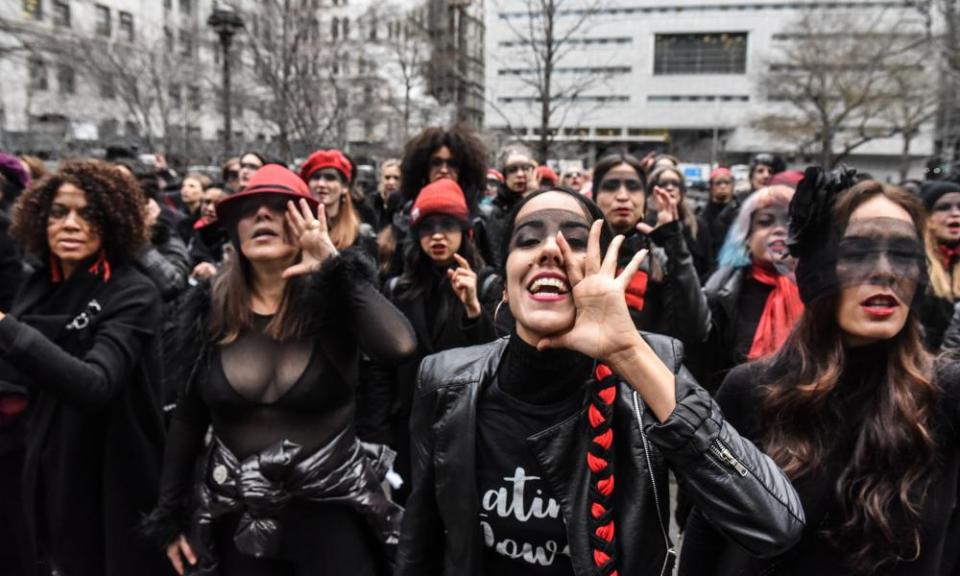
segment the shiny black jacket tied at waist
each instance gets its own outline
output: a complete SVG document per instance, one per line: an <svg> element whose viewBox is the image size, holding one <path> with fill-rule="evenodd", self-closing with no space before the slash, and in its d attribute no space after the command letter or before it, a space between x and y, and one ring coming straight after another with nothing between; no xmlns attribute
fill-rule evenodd
<svg viewBox="0 0 960 576"><path fill-rule="evenodd" d="M271 557L277 553L280 535L279 514L291 500L344 505L352 508L364 517L391 556L397 544L403 509L388 499L381 484L394 459L395 453L385 446L358 442L348 427L316 452L296 463L301 447L289 441L280 442L241 461L218 439L214 438L197 468L202 481L195 483L191 542L199 547L198 553L206 565L215 564L213 533L213 521L228 513L243 512L233 538L239 552L256 557Z"/></svg>

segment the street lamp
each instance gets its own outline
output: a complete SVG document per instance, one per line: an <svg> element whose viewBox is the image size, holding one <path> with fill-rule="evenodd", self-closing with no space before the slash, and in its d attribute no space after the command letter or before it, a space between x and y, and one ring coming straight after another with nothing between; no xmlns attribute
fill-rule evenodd
<svg viewBox="0 0 960 576"><path fill-rule="evenodd" d="M232 151L231 141L232 137L231 104L231 60L229 56L230 46L234 35L243 28L244 24L241 16L228 6L222 8L215 2L213 11L207 21L208 26L214 29L219 38L222 51L222 75L223 93L222 98L224 129L224 158L228 158Z"/></svg>

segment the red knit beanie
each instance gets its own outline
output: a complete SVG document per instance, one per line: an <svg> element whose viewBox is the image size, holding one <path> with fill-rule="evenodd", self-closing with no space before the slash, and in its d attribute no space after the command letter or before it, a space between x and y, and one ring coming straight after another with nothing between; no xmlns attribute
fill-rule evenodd
<svg viewBox="0 0 960 576"><path fill-rule="evenodd" d="M717 178L721 176L725 176L732 179L732 171L728 168L723 167L719 167L710 172L709 178L709 182L713 182Z"/></svg>
<svg viewBox="0 0 960 576"><path fill-rule="evenodd" d="M559 180L555 171L547 165L542 165L537 167L537 173L540 179L540 183L541 187L552 186L556 186Z"/></svg>
<svg viewBox="0 0 960 576"><path fill-rule="evenodd" d="M468 210L463 191L457 183L451 179L443 178L432 183L422 189L416 199L411 211L411 226L416 226L425 218L430 215L441 214L451 216L466 224L468 219Z"/></svg>
<svg viewBox="0 0 960 576"><path fill-rule="evenodd" d="M300 176L303 181L308 183L312 175L319 170L326 168L332 168L338 170L345 178L348 185L352 180L352 168L350 162L342 152L336 149L319 150L310 155L301 167Z"/></svg>

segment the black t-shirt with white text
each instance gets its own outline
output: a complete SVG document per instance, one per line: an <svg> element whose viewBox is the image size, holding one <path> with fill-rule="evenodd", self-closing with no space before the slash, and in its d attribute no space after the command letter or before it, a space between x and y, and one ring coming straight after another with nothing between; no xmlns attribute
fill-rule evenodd
<svg viewBox="0 0 960 576"><path fill-rule="evenodd" d="M480 502L480 517L483 545L483 565L485 574L500 576L572 576L573 572L567 544L566 528L559 502L542 476L534 454L527 444L526 438L562 421L578 410L584 398L579 393L558 403L543 405L529 404L506 394L494 380L482 393L478 409L477 426L477 473Z"/></svg>

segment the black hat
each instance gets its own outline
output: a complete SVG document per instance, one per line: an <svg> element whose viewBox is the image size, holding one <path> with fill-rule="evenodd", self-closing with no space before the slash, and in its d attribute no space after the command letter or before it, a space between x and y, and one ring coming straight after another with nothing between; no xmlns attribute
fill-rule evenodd
<svg viewBox="0 0 960 576"><path fill-rule="evenodd" d="M952 181L944 180L928 181L921 189L920 196L927 210L931 210L938 199L944 195L950 193L956 193L960 192L960 184Z"/></svg>

